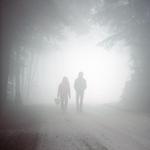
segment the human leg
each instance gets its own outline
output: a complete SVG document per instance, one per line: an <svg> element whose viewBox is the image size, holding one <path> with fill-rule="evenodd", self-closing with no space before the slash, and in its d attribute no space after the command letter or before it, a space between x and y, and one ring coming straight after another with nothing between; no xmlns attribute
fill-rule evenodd
<svg viewBox="0 0 150 150"><path fill-rule="evenodd" d="M61 101L61 108L63 112L64 110L64 98L62 98Z"/></svg>
<svg viewBox="0 0 150 150"><path fill-rule="evenodd" d="M67 110L68 102L68 98L66 98L64 102L64 110Z"/></svg>
<svg viewBox="0 0 150 150"><path fill-rule="evenodd" d="M76 108L78 112L79 110L79 93L76 92Z"/></svg>
<svg viewBox="0 0 150 150"><path fill-rule="evenodd" d="M80 98L80 112L82 112L83 108L83 103L84 93L81 93Z"/></svg>
<svg viewBox="0 0 150 150"><path fill-rule="evenodd" d="M61 100L61 108L63 111L63 100Z"/></svg>

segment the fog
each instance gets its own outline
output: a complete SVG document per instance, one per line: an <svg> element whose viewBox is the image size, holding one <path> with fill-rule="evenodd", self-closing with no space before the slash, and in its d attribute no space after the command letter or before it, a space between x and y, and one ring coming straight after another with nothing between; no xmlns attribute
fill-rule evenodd
<svg viewBox="0 0 150 150"><path fill-rule="evenodd" d="M31 85L28 101L25 97L24 103L28 104L45 103L53 103L57 95L58 86L64 76L68 77L70 82L72 99L70 103L75 104L75 95L74 82L78 75L80 71L84 72L84 76L87 81L87 88L85 96L85 104L99 104L116 102L121 100L121 97L127 81L131 80L131 76L133 72L132 65L133 67L133 61L131 55L130 48L122 41L116 44L111 48L106 48L98 45L99 40L104 38L105 35L109 33L105 32L102 32L102 30L96 26L97 25L92 24L90 30L87 34L80 34L75 32L68 28L65 28L63 32L63 39L57 41L58 47L56 51L54 50L52 51L44 49L42 51L37 57L36 64L33 65L35 71Z"/></svg>
<svg viewBox="0 0 150 150"><path fill-rule="evenodd" d="M74 81L77 77L78 73L82 71L87 82L87 87L85 97L87 104L98 104L116 102L120 101L129 105L132 103L133 108L136 105L146 107L149 102L149 64L149 6L149 2L145 0L143 2L139 1L119 0L90 0L84 1L66 0L62 1L58 0L45 0L19 1L15 0L14 3L2 2L1 31L1 66L2 70L1 79L1 95L2 102L6 102L27 104L46 103L53 102L56 97L59 84L64 76L68 76L71 86L72 103L75 99L75 91L73 87Z"/></svg>
<svg viewBox="0 0 150 150"><path fill-rule="evenodd" d="M5 150L83 150L150 150L150 90L150 69L149 65L150 51L150 1L146 0L43 0L1 0L0 3L0 149Z"/></svg>

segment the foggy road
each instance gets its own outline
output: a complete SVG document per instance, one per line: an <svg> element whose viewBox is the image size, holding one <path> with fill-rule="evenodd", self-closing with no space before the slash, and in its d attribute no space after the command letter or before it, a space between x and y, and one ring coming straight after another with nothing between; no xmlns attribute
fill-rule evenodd
<svg viewBox="0 0 150 150"><path fill-rule="evenodd" d="M150 136L148 132L150 131L150 115L130 113L129 112L121 111L107 106L99 108L99 110L95 109L88 111L86 111L82 114L78 114L75 112L62 113L56 109L52 109L45 116L46 123L44 122L40 129L41 136L38 146L38 150L46 150L50 149L55 150L110 150L149 150L150 146L149 142L150 140Z"/></svg>
<svg viewBox="0 0 150 150"><path fill-rule="evenodd" d="M129 112L121 110L111 106L105 105L104 106L90 107L86 107L83 113L77 113L74 108L70 108L66 113L61 112L59 108L55 106L30 106L30 108L27 108L27 116L33 119L34 124L26 126L20 126L19 128L13 129L8 130L5 132L0 132L1 137L0 148L3 144L2 141L6 143L7 147L2 150L8 150L14 146L13 150L150 150L150 137L149 133L150 129L150 114L142 113ZM7 132L8 137L3 138L2 133L6 135ZM29 124L29 119L25 124Z"/></svg>
<svg viewBox="0 0 150 150"><path fill-rule="evenodd" d="M150 49L150 0L63 0L0 0L0 7L1 12L0 17L1 22L0 27L0 105L0 150L150 150ZM55 103L60 102L64 111L68 104L68 111L64 114ZM78 110L82 111L82 103L84 103L84 109L83 113L77 113L75 107L76 102ZM79 101L81 102L78 106Z"/></svg>

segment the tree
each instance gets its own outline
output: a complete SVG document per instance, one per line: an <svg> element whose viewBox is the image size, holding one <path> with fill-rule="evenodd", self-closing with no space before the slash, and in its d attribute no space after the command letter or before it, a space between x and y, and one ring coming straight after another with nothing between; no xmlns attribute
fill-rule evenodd
<svg viewBox="0 0 150 150"><path fill-rule="evenodd" d="M94 4L92 0L83 0L82 2L79 0L75 1L71 0L71 2L67 0L62 1L60 0L16 0L10 1L6 0L2 0L0 3L1 12L0 16L1 24L1 36L0 67L1 72L0 77L0 105L2 106L4 101L6 101L7 93L8 80L10 75L9 73L10 69L10 65L13 64L16 71L14 74L16 87L16 91L17 99L20 99L20 91L19 93L20 85L20 76L22 65L19 65L21 60L19 59L24 55L20 51L21 47L24 47L24 50L27 50L27 52L32 54L31 49L39 50L38 46L38 43L42 43L43 39L49 39L53 38L54 39L62 36L61 30L66 26L71 28L76 31L80 32L85 28L85 24L86 24L84 20L89 18L90 11L89 11ZM31 43L35 38L36 44ZM34 46L37 48L30 48ZM14 59L10 58L14 57ZM82 30L81 29L82 26Z"/></svg>
<svg viewBox="0 0 150 150"><path fill-rule="evenodd" d="M139 106L143 105L143 107L148 106L150 106L150 100L149 102L150 92L149 93L150 82L149 78L150 76L149 61L150 53L149 49L150 45L150 33L149 35L150 27L150 1L146 0L112 0L105 0L101 3L101 7L97 7L97 12L95 16L97 23L98 21L100 25L108 25L113 32L113 33L114 34L103 42L107 42L108 41L113 43L119 40L125 40L127 44L131 47L132 51L132 56L134 60L134 68L135 72L133 76L132 75L132 80L128 83L124 93L124 100L125 98L127 103L133 103L134 105L138 104Z"/></svg>

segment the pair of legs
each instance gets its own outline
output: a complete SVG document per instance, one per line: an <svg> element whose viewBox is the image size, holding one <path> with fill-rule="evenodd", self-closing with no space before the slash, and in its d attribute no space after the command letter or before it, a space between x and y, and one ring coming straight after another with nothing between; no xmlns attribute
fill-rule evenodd
<svg viewBox="0 0 150 150"><path fill-rule="evenodd" d="M61 107L62 111L66 111L67 109L68 102L68 98L66 97L62 98L61 99Z"/></svg>
<svg viewBox="0 0 150 150"><path fill-rule="evenodd" d="M83 106L83 104L84 92L76 92L76 107L78 112L82 112Z"/></svg>

